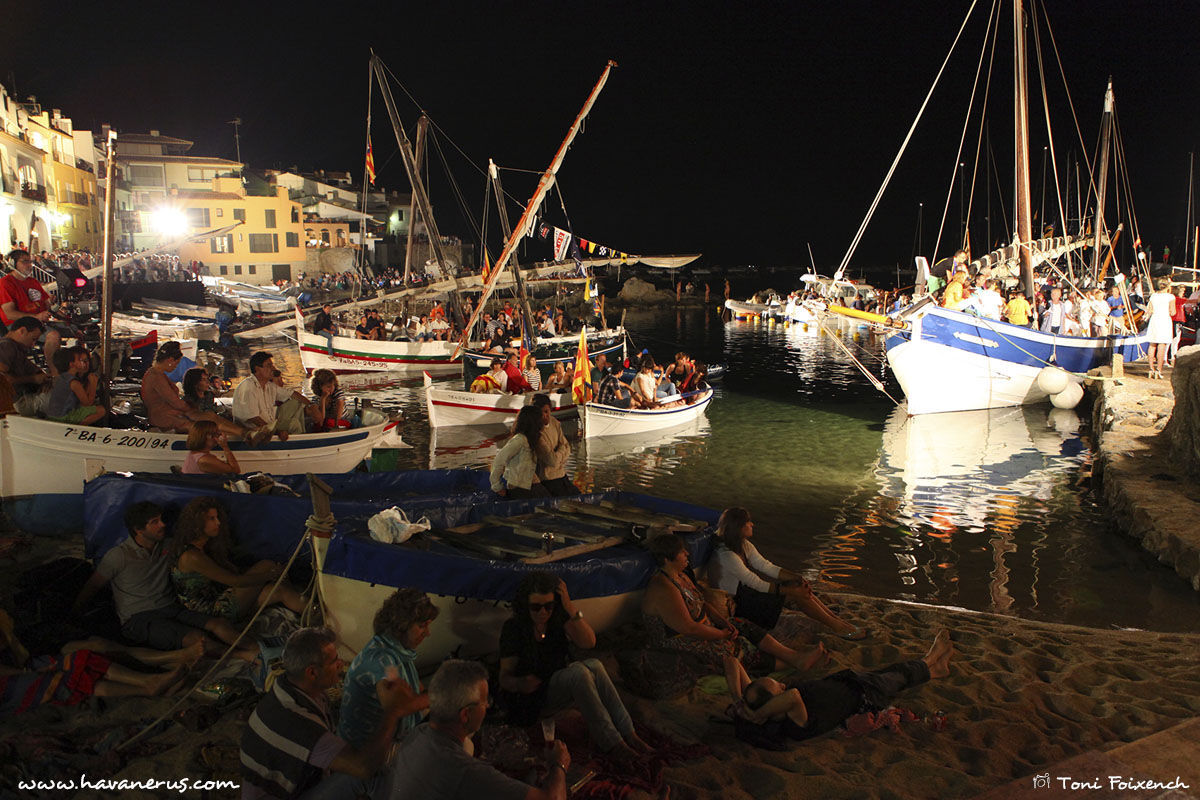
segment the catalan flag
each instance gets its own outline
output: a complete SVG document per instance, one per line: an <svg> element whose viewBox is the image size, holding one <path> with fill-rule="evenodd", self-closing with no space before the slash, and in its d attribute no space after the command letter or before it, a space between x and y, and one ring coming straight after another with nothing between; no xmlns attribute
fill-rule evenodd
<svg viewBox="0 0 1200 800"><path fill-rule="evenodd" d="M588 358L586 336L587 330L585 326L581 333L575 360L574 375L572 382L572 395L574 402L578 405L590 401L593 393L591 378L591 369Z"/></svg>
<svg viewBox="0 0 1200 800"><path fill-rule="evenodd" d="M365 168L366 176L370 184L374 185L376 179L375 166L373 156L373 152L369 134L368 134L366 147Z"/></svg>
<svg viewBox="0 0 1200 800"><path fill-rule="evenodd" d="M489 255L485 247L483 255L483 266L481 274L481 278L484 285L488 282L492 269Z"/></svg>

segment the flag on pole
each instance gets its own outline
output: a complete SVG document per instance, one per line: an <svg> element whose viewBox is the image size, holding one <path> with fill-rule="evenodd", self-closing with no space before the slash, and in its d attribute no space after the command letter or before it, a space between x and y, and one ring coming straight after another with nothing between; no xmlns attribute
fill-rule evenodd
<svg viewBox="0 0 1200 800"><path fill-rule="evenodd" d="M579 247L578 240L571 233L570 240L570 254L575 263L577 271L581 277L586 277L587 273L583 265L581 252Z"/></svg>
<svg viewBox="0 0 1200 800"><path fill-rule="evenodd" d="M572 382L572 398L577 405L585 403L591 400L593 391L590 372L591 368L588 360L586 334L587 330L585 326L581 333L575 360L574 376Z"/></svg>
<svg viewBox="0 0 1200 800"><path fill-rule="evenodd" d="M483 255L483 266L481 275L482 281L485 285L488 281L492 268L488 252L485 247Z"/></svg>
<svg viewBox="0 0 1200 800"><path fill-rule="evenodd" d="M376 178L372 147L369 134L368 134L366 147L365 170L368 181L371 185L374 185Z"/></svg>
<svg viewBox="0 0 1200 800"><path fill-rule="evenodd" d="M585 280L584 297L585 301L590 301L592 296L591 291L591 279L590 277Z"/></svg>

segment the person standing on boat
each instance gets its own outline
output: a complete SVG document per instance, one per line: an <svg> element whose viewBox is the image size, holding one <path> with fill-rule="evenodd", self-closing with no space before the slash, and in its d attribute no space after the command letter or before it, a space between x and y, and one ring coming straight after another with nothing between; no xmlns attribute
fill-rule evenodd
<svg viewBox="0 0 1200 800"><path fill-rule="evenodd" d="M1005 318L1008 323L1023 327L1029 326L1032 309L1023 292L1019 288L1011 291L1009 300L1005 307Z"/></svg>
<svg viewBox="0 0 1200 800"><path fill-rule="evenodd" d="M353 660L345 676L338 734L351 746L358 747L365 745L384 719L384 709L379 697L380 690L391 676L398 675L410 688L415 696L412 712L400 719L395 728L395 739L402 740L420 721L420 712L428 709L428 696L421 683L415 662L417 647L429 636L431 623L440 613L425 593L413 588L401 588L390 594L373 618L373 637Z"/></svg>
<svg viewBox="0 0 1200 800"><path fill-rule="evenodd" d="M810 584L800 574L786 570L774 564L761 555L753 543L754 525L749 511L740 507L729 507L722 512L716 528L717 545L707 568L708 584L736 598L742 585L758 593L782 595L796 604L805 615L828 627L844 639L855 641L865 639L868 635L865 630L839 618L815 595Z"/></svg>
<svg viewBox="0 0 1200 800"><path fill-rule="evenodd" d="M1160 278L1155 285L1156 290L1149 299L1148 304L1150 315L1147 330L1148 346L1149 377L1162 379L1167 350L1173 339L1172 318L1175 312L1176 297L1168 291L1169 281L1165 278Z"/></svg>
<svg viewBox="0 0 1200 800"><path fill-rule="evenodd" d="M251 375L241 381L233 393L233 414L235 422L269 435L272 431L285 441L291 433L303 433L304 409L312 402L297 391L280 388L273 380L276 370L271 353L262 350L253 354L249 363ZM277 410L276 405L278 401L283 401Z"/></svg>
<svg viewBox="0 0 1200 800"><path fill-rule="evenodd" d="M34 316L25 316L17 319L10 325L8 333L0 341L0 372L7 377L15 392L14 407L18 414L25 416L35 416L39 413L45 413L50 396L49 392L51 377L34 363L29 354L32 347L44 329L43 323Z"/></svg>
<svg viewBox="0 0 1200 800"><path fill-rule="evenodd" d="M535 448L536 474L543 487L552 495L557 496L575 495L580 492L567 475L566 466L571 449L558 420L554 418L551 412L551 400L547 394L538 394L533 397L531 405L539 410L542 416L542 428Z"/></svg>
<svg viewBox="0 0 1200 800"><path fill-rule="evenodd" d="M536 478L536 462L535 451L543 425L543 414L541 410L532 406L525 406L519 412L515 423L513 435L495 457L490 472L491 491L507 499L524 499L547 494Z"/></svg>
<svg viewBox="0 0 1200 800"><path fill-rule="evenodd" d="M0 279L0 318L6 326L12 326L21 317L32 316L42 323L43 329L38 335L44 334L43 354L48 367L52 367L53 354L61 344L61 335L50 322L49 298L38 279L33 276L33 258L27 250L15 249L8 254L14 269Z"/></svg>
<svg viewBox="0 0 1200 800"><path fill-rule="evenodd" d="M1050 289L1049 302L1043 314L1041 332L1060 336L1064 334L1071 311L1070 304L1062 299L1062 289L1056 286Z"/></svg>
<svg viewBox="0 0 1200 800"><path fill-rule="evenodd" d="M333 344L332 339L336 332L336 326L331 316L332 306L330 303L325 303L315 317L312 333L315 335L323 335L327 341L327 345L328 355L333 356Z"/></svg>
<svg viewBox="0 0 1200 800"><path fill-rule="evenodd" d="M518 586L512 605L514 615L504 623L500 635L499 698L511 725L526 726L574 705L579 709L587 722L590 738L597 749L612 758L627 760L653 749L636 734L632 720L602 663L594 658L572 660L570 646L589 651L596 646L596 634L581 611L575 606L563 581L550 573L538 571L528 574Z"/></svg>
<svg viewBox="0 0 1200 800"><path fill-rule="evenodd" d="M961 266L965 271L968 255L966 251L959 249L952 257L944 258L938 261L930 268L927 280L927 290L929 294L935 295L946 285L949 276Z"/></svg>

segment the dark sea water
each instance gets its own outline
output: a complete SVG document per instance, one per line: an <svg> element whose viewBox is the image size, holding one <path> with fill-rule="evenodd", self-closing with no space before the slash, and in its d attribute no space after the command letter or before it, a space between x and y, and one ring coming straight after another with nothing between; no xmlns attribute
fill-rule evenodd
<svg viewBox="0 0 1200 800"><path fill-rule="evenodd" d="M680 350L730 369L703 421L648 437L574 440L573 475L582 488L619 487L717 508L741 504L753 514L757 544L771 560L800 571L828 588L1095 627L1127 627L1166 631L1200 631L1200 596L1178 576L1114 529L1089 489L1091 463L1086 417L1044 406L910 418L864 376L855 359L897 400L904 400L883 359L882 343L863 330L834 324L829 332L751 323L724 323L710 310L630 312L625 322L637 349L649 348L661 362ZM376 374L341 377L343 388L405 413L404 438L411 448L375 453L373 469L488 468L504 430L467 428L429 430L419 379ZM296 382L301 374L294 344L278 342L276 362Z"/></svg>

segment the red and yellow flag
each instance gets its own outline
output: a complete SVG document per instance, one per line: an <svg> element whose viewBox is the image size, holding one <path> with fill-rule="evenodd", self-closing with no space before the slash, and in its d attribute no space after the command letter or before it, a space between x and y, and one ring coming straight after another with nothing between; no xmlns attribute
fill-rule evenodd
<svg viewBox="0 0 1200 800"><path fill-rule="evenodd" d="M376 179L375 166L373 156L373 152L369 134L368 134L366 147L365 170L367 179L370 184L374 185Z"/></svg>
<svg viewBox="0 0 1200 800"><path fill-rule="evenodd" d="M481 279L485 285L488 281L492 268L488 252L485 247L483 255L483 266L481 274Z"/></svg>
<svg viewBox="0 0 1200 800"><path fill-rule="evenodd" d="M572 382L572 398L577 405L585 403L591 400L593 392L590 372L591 368L588 359L586 335L586 326L581 332L575 360L574 376Z"/></svg>

